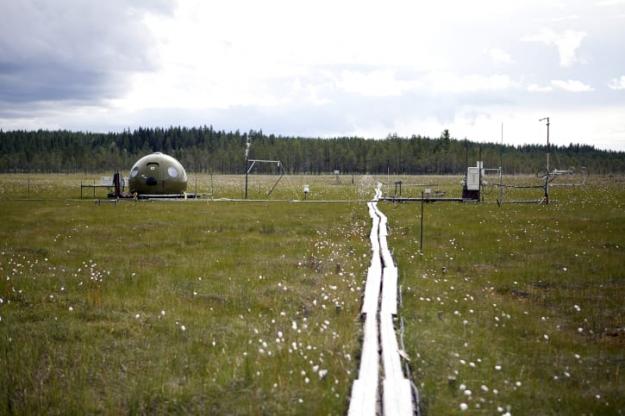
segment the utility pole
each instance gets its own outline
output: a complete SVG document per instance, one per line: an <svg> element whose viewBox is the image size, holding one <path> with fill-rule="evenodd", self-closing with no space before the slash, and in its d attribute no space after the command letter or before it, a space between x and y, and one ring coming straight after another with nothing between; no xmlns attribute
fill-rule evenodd
<svg viewBox="0 0 625 416"><path fill-rule="evenodd" d="M547 133L547 148L546 159L546 163L547 175L550 171L550 145L549 141L550 121L550 117L546 117L544 118L539 119L539 123L540 122L546 121Z"/></svg>

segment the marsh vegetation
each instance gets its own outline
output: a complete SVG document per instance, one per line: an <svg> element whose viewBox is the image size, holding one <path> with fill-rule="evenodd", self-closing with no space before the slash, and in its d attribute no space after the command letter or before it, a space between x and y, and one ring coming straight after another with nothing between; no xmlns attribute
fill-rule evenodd
<svg viewBox="0 0 625 416"><path fill-rule="evenodd" d="M128 413L344 414L358 366L361 326L358 315L369 256L369 220L365 203L378 180L386 183L385 192L393 193L392 182L401 179L404 183L404 196L418 196L425 183L452 196L459 194L459 177L450 177L292 176L285 179L267 201L240 203L220 199L242 197L242 176L197 176L197 189L207 200L179 202L129 201L111 204L78 199L80 181L100 178L71 175L2 175L0 179L0 411L7 414ZM625 188L621 177L601 177L580 188L553 188L551 205L496 205L491 194L483 204L432 203L425 206L425 248L419 251L419 205L382 203L378 206L389 217L389 244L399 268L406 349L425 414L455 414L466 407L471 414L619 414L624 407L625 295ZM276 177L254 176L250 183L251 199L263 199ZM507 199L540 198L540 191L519 191L506 194ZM312 203L274 202L303 199L302 185L310 184ZM532 182L536 178L518 177L516 183ZM190 192L195 186L195 176L190 176Z"/></svg>

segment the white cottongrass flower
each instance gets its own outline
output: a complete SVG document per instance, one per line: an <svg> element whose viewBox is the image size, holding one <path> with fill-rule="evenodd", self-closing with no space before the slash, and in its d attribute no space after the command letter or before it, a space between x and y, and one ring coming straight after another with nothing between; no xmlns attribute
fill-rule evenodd
<svg viewBox="0 0 625 416"><path fill-rule="evenodd" d="M71 312L75 309L71 306L69 306L68 310Z"/></svg>
<svg viewBox="0 0 625 416"><path fill-rule="evenodd" d="M465 403L460 403L460 405L459 406L461 411L464 411L468 410L468 405Z"/></svg>
<svg viewBox="0 0 625 416"><path fill-rule="evenodd" d="M181 329L183 332L187 330L186 329L185 325L181 325Z"/></svg>

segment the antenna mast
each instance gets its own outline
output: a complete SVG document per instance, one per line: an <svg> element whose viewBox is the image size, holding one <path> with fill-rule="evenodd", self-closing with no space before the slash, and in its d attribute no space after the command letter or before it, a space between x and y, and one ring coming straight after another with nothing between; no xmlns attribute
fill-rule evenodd
<svg viewBox="0 0 625 416"><path fill-rule="evenodd" d="M546 121L547 133L547 143L546 164L546 168L548 174L550 170L550 146L549 139L550 121L550 117L546 117L544 118L539 119L539 122Z"/></svg>
<svg viewBox="0 0 625 416"><path fill-rule="evenodd" d="M251 145L251 137L248 135L246 143L245 156L245 199L249 198L248 197L248 177L249 171L248 167L249 163L249 152Z"/></svg>

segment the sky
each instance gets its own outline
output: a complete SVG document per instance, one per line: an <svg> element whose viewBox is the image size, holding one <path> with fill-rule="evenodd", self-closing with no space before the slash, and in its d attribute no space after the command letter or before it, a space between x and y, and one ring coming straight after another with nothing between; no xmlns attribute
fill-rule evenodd
<svg viewBox="0 0 625 416"><path fill-rule="evenodd" d="M0 129L63 129L99 132L151 127L211 125L218 130L261 130L266 133L315 137L356 136L381 139L391 134L437 136L446 128L454 138L498 142L503 138L505 144L546 143L546 124L538 119L549 117L552 144L587 143L599 148L625 151L625 0L474 0L470 1L364 0L104 0L0 0Z"/></svg>

